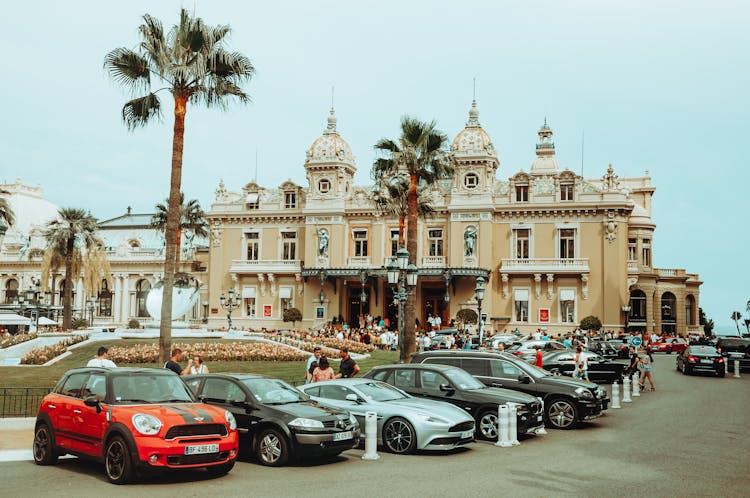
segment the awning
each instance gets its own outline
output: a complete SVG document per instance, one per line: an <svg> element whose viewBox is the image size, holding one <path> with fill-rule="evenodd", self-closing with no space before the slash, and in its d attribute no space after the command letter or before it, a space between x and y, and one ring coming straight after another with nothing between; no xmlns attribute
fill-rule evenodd
<svg viewBox="0 0 750 498"><path fill-rule="evenodd" d="M26 325L30 325L31 321L30 319L20 315L12 313L2 313L0 316L0 325L20 325L24 326Z"/></svg>
<svg viewBox="0 0 750 498"><path fill-rule="evenodd" d="M57 322L54 321L46 317L39 317L38 321L38 325L43 326L53 325L57 325Z"/></svg>
<svg viewBox="0 0 750 498"><path fill-rule="evenodd" d="M561 289L560 292L560 300L563 301L575 301L576 295L576 291L573 289Z"/></svg>
<svg viewBox="0 0 750 498"><path fill-rule="evenodd" d="M279 290L279 297L282 299L290 299L292 295L292 287L280 287Z"/></svg>
<svg viewBox="0 0 750 498"><path fill-rule="evenodd" d="M514 292L514 300L517 301L528 301L529 299L529 293L528 289L515 289Z"/></svg>
<svg viewBox="0 0 750 498"><path fill-rule="evenodd" d="M246 197L246 203L251 204L257 203L259 198L259 194L257 193L248 193Z"/></svg>
<svg viewBox="0 0 750 498"><path fill-rule="evenodd" d="M257 288L253 286L244 286L242 289L242 297L243 299L252 298L256 298L257 292Z"/></svg>

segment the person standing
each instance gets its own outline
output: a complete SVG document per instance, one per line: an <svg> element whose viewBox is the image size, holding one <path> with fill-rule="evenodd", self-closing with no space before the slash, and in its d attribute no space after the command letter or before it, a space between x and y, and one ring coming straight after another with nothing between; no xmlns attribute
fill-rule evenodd
<svg viewBox="0 0 750 498"><path fill-rule="evenodd" d="M631 376L637 371L640 360L635 348L636 347L630 346L630 363L626 371L626 375Z"/></svg>
<svg viewBox="0 0 750 498"><path fill-rule="evenodd" d="M579 376L583 381L589 382L588 371L588 355L586 351L579 347L578 358L577 360L578 364Z"/></svg>
<svg viewBox="0 0 750 498"><path fill-rule="evenodd" d="M208 374L209 372L208 367L205 365L201 356L195 355L192 360L188 369L190 375L201 374Z"/></svg>
<svg viewBox="0 0 750 498"><path fill-rule="evenodd" d="M183 370L179 362L182 360L182 350L178 348L173 349L171 358L164 364L164 368L171 370L178 375L186 375L188 372L187 368Z"/></svg>
<svg viewBox="0 0 750 498"><path fill-rule="evenodd" d="M305 384L311 383L312 376L311 371L311 367L313 362L318 362L322 355L321 348L316 345L313 349L313 355L309 357L306 363L305 375L304 378Z"/></svg>
<svg viewBox="0 0 750 498"><path fill-rule="evenodd" d="M543 360L541 348L538 346L536 346L535 361L534 365L540 368L543 368Z"/></svg>
<svg viewBox="0 0 750 498"><path fill-rule="evenodd" d="M340 367L339 374L336 375L336 378L352 378L358 373L360 369L356 362L351 358L349 354L348 349L344 347L340 349L341 362Z"/></svg>
<svg viewBox="0 0 750 498"><path fill-rule="evenodd" d="M90 367L117 368L116 364L112 361L108 359L108 349L104 346L98 348L97 355L96 357L88 361L86 366Z"/></svg>
<svg viewBox="0 0 750 498"><path fill-rule="evenodd" d="M441 329L442 325L442 320L440 316L439 315L435 315L433 319L433 327L434 329L439 331Z"/></svg>
<svg viewBox="0 0 750 498"><path fill-rule="evenodd" d="M321 382L323 381L332 380L336 378L336 376L333 369L325 356L321 356L318 366L314 370L312 374L311 383Z"/></svg>
<svg viewBox="0 0 750 498"><path fill-rule="evenodd" d="M651 371L652 363L648 354L646 354L639 360L643 365L644 372L639 382L639 387L642 392L645 388L645 381L648 379L651 387L650 390L655 392L655 387Z"/></svg>

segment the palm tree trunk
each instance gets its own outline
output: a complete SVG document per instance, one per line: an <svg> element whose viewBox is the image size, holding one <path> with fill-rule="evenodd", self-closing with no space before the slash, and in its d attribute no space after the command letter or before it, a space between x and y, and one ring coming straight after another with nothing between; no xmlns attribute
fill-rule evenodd
<svg viewBox="0 0 750 498"><path fill-rule="evenodd" d="M72 312L71 306L72 296L72 278L73 254L75 239L72 237L67 240L65 267L65 283L63 301L63 330L65 331L69 330L71 326Z"/></svg>
<svg viewBox="0 0 750 498"><path fill-rule="evenodd" d="M398 236L399 236L398 243L399 248L403 246L404 246L405 236L404 238L405 224L405 219L402 215L399 218L399 226L398 231L399 229Z"/></svg>
<svg viewBox="0 0 750 498"><path fill-rule="evenodd" d="M409 253L409 262L416 265L418 244L417 237L418 208L417 187L417 176L412 174L410 178L410 184L407 196L407 249ZM404 361L408 363L415 350L416 328L415 322L417 317L416 302L417 288L409 296L406 303L404 321L405 319L405 329L402 347L404 352Z"/></svg>
<svg viewBox="0 0 750 498"><path fill-rule="evenodd" d="M171 356L171 337L172 303L174 276L177 259L178 235L180 216L180 195L184 138L184 132L187 98L184 94L175 96L172 161L171 170L170 190L165 233L165 256L163 286L163 297L160 322L160 359L163 365Z"/></svg>

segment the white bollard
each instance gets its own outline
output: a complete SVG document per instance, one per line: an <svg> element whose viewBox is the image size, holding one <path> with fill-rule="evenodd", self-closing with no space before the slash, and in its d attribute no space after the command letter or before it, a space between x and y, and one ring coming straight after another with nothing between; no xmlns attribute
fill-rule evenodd
<svg viewBox="0 0 750 498"><path fill-rule="evenodd" d="M620 399L620 392L618 383L615 381L612 386L612 401L611 408L616 409L617 409L621 408Z"/></svg>
<svg viewBox="0 0 750 498"><path fill-rule="evenodd" d="M543 424L542 427L536 430L535 434L538 435L546 435L547 433L545 428ZM541 406L541 411L543 417L544 415L544 401L542 397L538 397L539 402L540 400Z"/></svg>
<svg viewBox="0 0 750 498"><path fill-rule="evenodd" d="M516 446L520 444L517 437L517 416L518 416L516 403L509 403L509 439L512 445Z"/></svg>
<svg viewBox="0 0 750 498"><path fill-rule="evenodd" d="M734 362L734 373L733 377L736 378L740 378L740 361L739 359L735 359Z"/></svg>
<svg viewBox="0 0 750 498"><path fill-rule="evenodd" d="M499 405L498 410L498 440L494 445L501 447L511 447L512 443L509 439L509 410L507 405Z"/></svg>
<svg viewBox="0 0 750 498"><path fill-rule="evenodd" d="M375 460L379 459L379 455L377 453L377 412L366 412L365 417L365 452L361 459L366 460Z"/></svg>
<svg viewBox="0 0 750 498"><path fill-rule="evenodd" d="M631 381L630 379L627 375L623 380L623 395L622 402L625 403L631 403L632 401L630 394L630 389Z"/></svg>
<svg viewBox="0 0 750 498"><path fill-rule="evenodd" d="M639 376L639 372L637 371L632 375L634 375L632 383L632 396L635 397L639 397L640 395Z"/></svg>

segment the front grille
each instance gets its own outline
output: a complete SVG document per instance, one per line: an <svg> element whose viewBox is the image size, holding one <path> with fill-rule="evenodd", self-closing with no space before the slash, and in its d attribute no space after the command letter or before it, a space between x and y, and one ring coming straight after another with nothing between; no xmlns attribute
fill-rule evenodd
<svg viewBox="0 0 750 498"><path fill-rule="evenodd" d="M474 429L475 423L474 425L474 421L468 421L453 426L449 428L449 432L461 432L470 430Z"/></svg>
<svg viewBox="0 0 750 498"><path fill-rule="evenodd" d="M194 436L205 436L210 435L227 436L227 430L225 424L191 424L189 425L180 425L171 427L167 432L164 439L173 439L181 437Z"/></svg>
<svg viewBox="0 0 750 498"><path fill-rule="evenodd" d="M334 420L327 420L323 421L324 428L334 428L343 429L347 427L350 423L348 419L336 419Z"/></svg>
<svg viewBox="0 0 750 498"><path fill-rule="evenodd" d="M447 445L464 444L472 442L475 439L471 438L460 439L456 437L445 437L443 438L437 438L430 441L429 445Z"/></svg>
<svg viewBox="0 0 750 498"><path fill-rule="evenodd" d="M534 414L541 414L542 412L542 403L540 402L534 402L530 403L531 412Z"/></svg>
<svg viewBox="0 0 750 498"><path fill-rule="evenodd" d="M223 461L228 458L228 452L224 452L207 454L191 455L173 455L167 457L167 463L170 465L191 465L211 463Z"/></svg>

